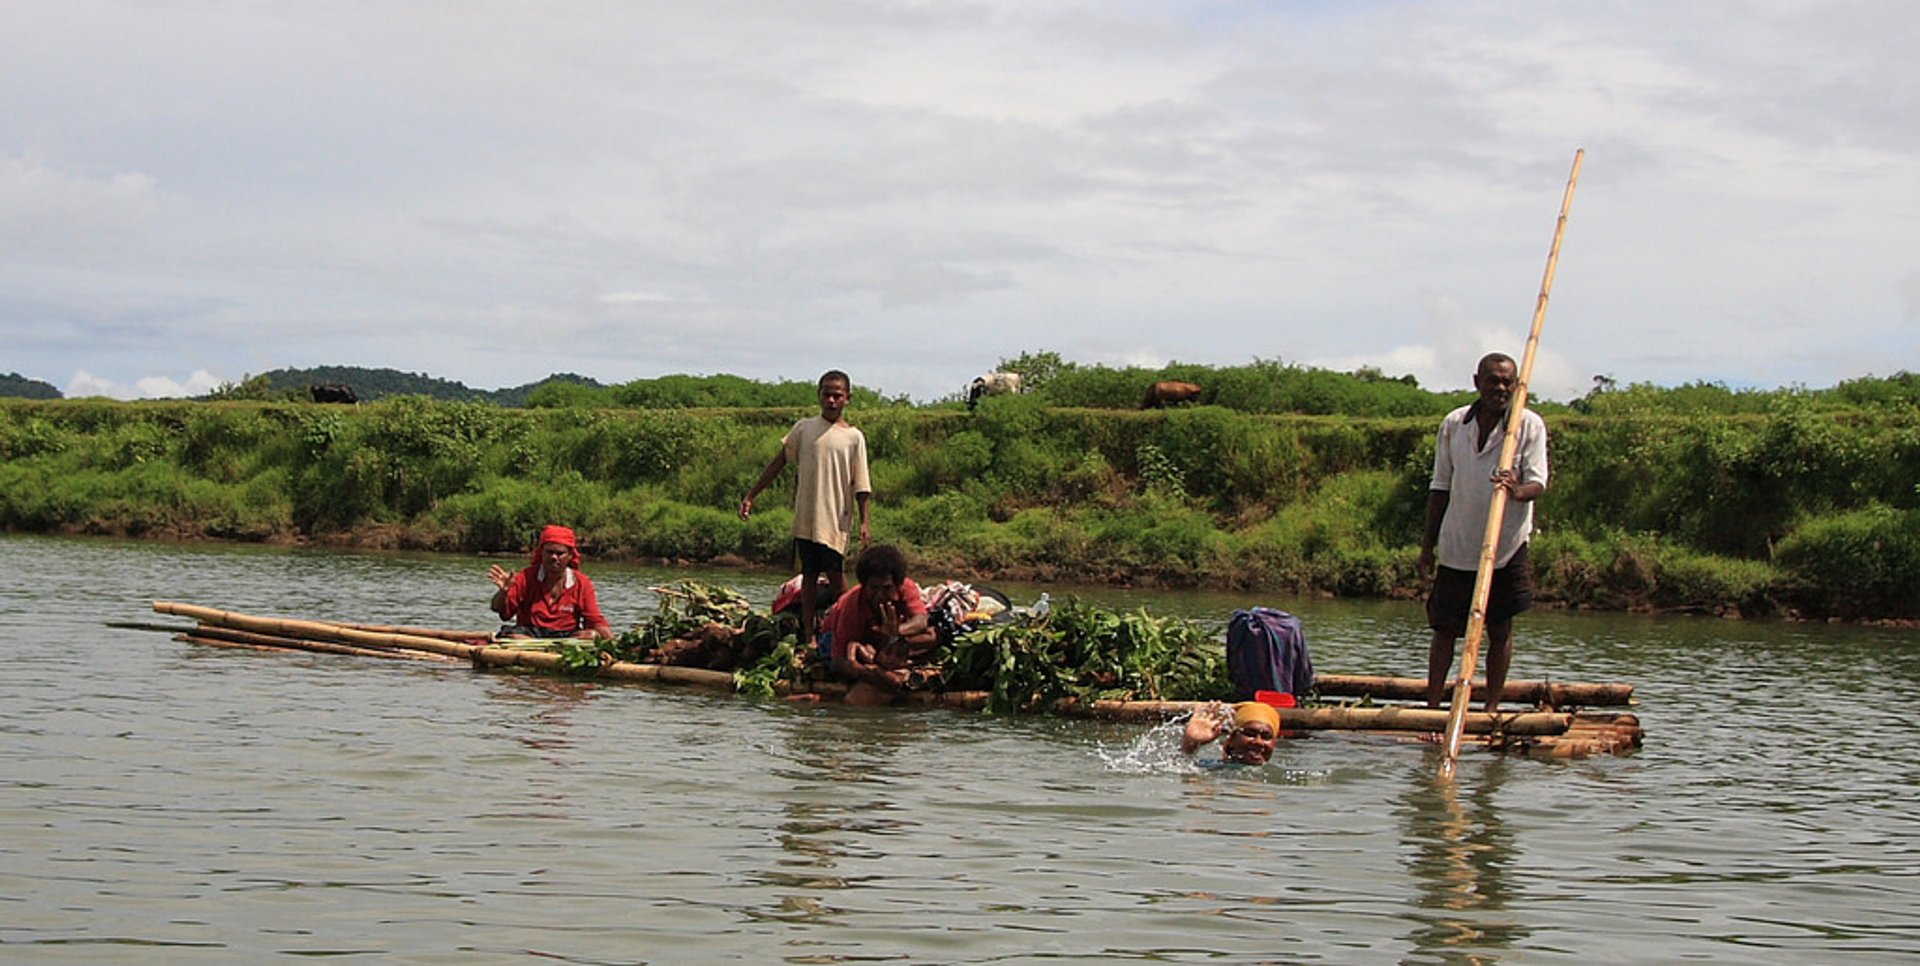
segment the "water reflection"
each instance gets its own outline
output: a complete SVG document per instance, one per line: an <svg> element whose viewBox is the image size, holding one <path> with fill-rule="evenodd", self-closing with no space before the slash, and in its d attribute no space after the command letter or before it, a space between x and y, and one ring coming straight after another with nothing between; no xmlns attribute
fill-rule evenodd
<svg viewBox="0 0 1920 966"><path fill-rule="evenodd" d="M1447 959L1480 963L1498 961L1498 951L1512 949L1532 932L1514 916L1503 915L1511 897L1507 873L1516 856L1515 836L1495 807L1498 793L1512 763L1504 758L1491 758L1473 770L1464 762L1454 780L1441 780L1423 759L1423 770L1411 776L1400 804L1407 868L1418 891L1409 917L1415 925L1405 937L1419 950Z"/></svg>
<svg viewBox="0 0 1920 966"><path fill-rule="evenodd" d="M773 775L791 783L782 794L776 837L783 854L775 860L779 868L759 871L748 878L757 885L771 887L778 903L775 908L750 911L752 918L814 923L832 922L849 911L827 899L835 891L861 887L880 878L873 875L847 875L842 865L884 859L888 850L880 838L905 836L920 827L889 789L903 772L899 760L927 738L927 728L917 715L829 715L804 712L788 718L782 741L784 763L774 768Z"/></svg>
<svg viewBox="0 0 1920 966"><path fill-rule="evenodd" d="M500 686L491 688L487 710L500 712L502 719L498 726L520 744L537 751L560 752L575 744L571 734L576 713L585 705L595 700L599 685L562 678L531 675L489 676L489 682L498 681ZM550 754L543 758L556 765L567 765L566 755Z"/></svg>

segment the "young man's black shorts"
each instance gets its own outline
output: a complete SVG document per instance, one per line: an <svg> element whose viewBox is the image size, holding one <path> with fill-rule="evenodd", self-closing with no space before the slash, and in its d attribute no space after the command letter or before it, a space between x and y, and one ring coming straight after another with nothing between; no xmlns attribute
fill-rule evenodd
<svg viewBox="0 0 1920 966"><path fill-rule="evenodd" d="M828 546L812 541L797 537L793 540L795 553L801 564L802 573L837 573L844 571L844 555Z"/></svg>
<svg viewBox="0 0 1920 966"><path fill-rule="evenodd" d="M1436 568L1434 584L1427 602L1427 613L1431 629L1448 632L1455 637L1464 635L1469 621L1473 594L1477 576L1475 571L1454 569L1441 566ZM1533 591L1527 545L1523 543L1507 564L1493 572L1487 605L1486 624L1493 625L1509 622L1516 615L1530 608L1533 601Z"/></svg>

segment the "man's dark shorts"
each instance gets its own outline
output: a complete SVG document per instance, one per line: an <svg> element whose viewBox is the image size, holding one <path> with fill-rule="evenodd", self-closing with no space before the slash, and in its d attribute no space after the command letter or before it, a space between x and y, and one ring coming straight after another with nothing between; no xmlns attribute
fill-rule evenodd
<svg viewBox="0 0 1920 966"><path fill-rule="evenodd" d="M844 555L828 546L801 538L795 538L793 542L795 553L801 564L802 573L821 574L838 574L844 572Z"/></svg>
<svg viewBox="0 0 1920 966"><path fill-rule="evenodd" d="M1455 638L1464 635L1469 621L1473 593L1477 576L1476 571L1465 571L1439 566L1436 570L1433 588L1427 602L1428 623L1433 630L1450 632ZM1528 558L1528 546L1524 543L1505 566L1494 571L1488 598L1486 622L1490 625L1505 623L1532 606L1533 589Z"/></svg>

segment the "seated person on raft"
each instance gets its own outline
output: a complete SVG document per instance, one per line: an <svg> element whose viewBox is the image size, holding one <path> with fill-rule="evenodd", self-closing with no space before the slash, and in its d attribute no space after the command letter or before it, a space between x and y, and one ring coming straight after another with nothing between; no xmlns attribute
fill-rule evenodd
<svg viewBox="0 0 1920 966"><path fill-rule="evenodd" d="M1276 708L1261 702L1249 701L1230 706L1218 703L1196 709L1189 718L1182 739L1182 751L1190 755L1214 740L1224 738L1221 748L1224 761L1253 765L1264 764L1270 759L1280 732L1280 717Z"/></svg>
<svg viewBox="0 0 1920 966"><path fill-rule="evenodd" d="M512 575L498 565L490 566L489 577L497 589L490 602L491 609L507 623L498 636L521 638L553 638L570 637L610 639L615 636L599 607L593 582L579 569L580 556L574 531L564 526L548 526L539 533L529 566Z"/></svg>
<svg viewBox="0 0 1920 966"><path fill-rule="evenodd" d="M836 675L854 682L845 699L850 704L887 704L906 687L914 661L924 658L938 643L938 634L930 625L921 589L907 576L906 557L895 547L880 544L863 552L855 566L859 586L841 596L821 621L820 642Z"/></svg>

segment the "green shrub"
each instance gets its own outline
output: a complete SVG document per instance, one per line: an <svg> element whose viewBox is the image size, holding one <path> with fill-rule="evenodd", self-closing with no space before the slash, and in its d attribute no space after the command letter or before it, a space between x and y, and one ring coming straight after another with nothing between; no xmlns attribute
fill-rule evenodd
<svg viewBox="0 0 1920 966"><path fill-rule="evenodd" d="M692 507L665 501L658 501L639 506L636 520L625 533L625 544L640 556L685 560L706 560L734 550L739 540L739 524L737 517L709 508Z"/></svg>
<svg viewBox="0 0 1920 966"><path fill-rule="evenodd" d="M1777 613L1777 574L1769 563L1710 556L1651 534L1613 531L1594 539L1571 533L1542 534L1533 540L1530 549L1537 591L1542 599L1577 606L1607 609L1765 616Z"/></svg>
<svg viewBox="0 0 1920 966"><path fill-rule="evenodd" d="M553 489L541 482L515 478L487 477L471 492L452 495L436 507L431 515L458 532L463 549L474 552L513 552L528 548L540 528L549 524L578 525L579 518L569 515L559 506Z"/></svg>
<svg viewBox="0 0 1920 966"><path fill-rule="evenodd" d="M892 522L890 528L918 546L941 546L950 544L963 533L982 525L984 515L982 505L964 490L956 490L913 502L887 515Z"/></svg>
<svg viewBox="0 0 1920 966"><path fill-rule="evenodd" d="M1371 417L1249 414L1258 407L1382 409L1414 386L1376 374L1314 375L1273 361L1228 370L1180 364L1153 371L1058 366L1046 393L986 398L972 415L952 406L914 410L888 402L855 414L873 455L876 537L910 543L918 560L1038 577L1150 581L1364 595L1413 593L1411 559L1423 525L1435 414ZM263 402L0 400L0 526L15 530L203 534L243 540L297 534L325 539L374 527L404 545L517 551L540 524L567 521L611 555L700 559L725 553L785 566L794 471L763 493L753 520L739 523L736 507L795 417L813 410L810 384L805 404L784 408L605 410L570 408L521 410L402 397L354 408ZM1787 604L1811 615L1894 616L1912 612L1913 580L1901 526L1920 506L1920 412L1905 402L1910 379L1848 383L1846 394L1797 391L1745 395L1714 387L1609 400L1551 418L1554 483L1537 509L1536 565L1544 596L1583 606L1768 613ZM1214 405L1150 412L1050 407L1051 389L1130 396L1151 376L1211 383Z"/></svg>
<svg viewBox="0 0 1920 966"><path fill-rule="evenodd" d="M1775 556L1795 603L1813 615L1847 617L1920 617L1920 510L1897 510L1884 505L1808 520L1781 542Z"/></svg>
<svg viewBox="0 0 1920 966"><path fill-rule="evenodd" d="M73 443L76 436L57 427L47 419L18 413L11 410L0 410L0 461L25 460L61 452Z"/></svg>
<svg viewBox="0 0 1920 966"><path fill-rule="evenodd" d="M608 389L569 381L553 380L540 385L529 392L524 402L525 409L597 409L611 406L614 400L612 392Z"/></svg>

